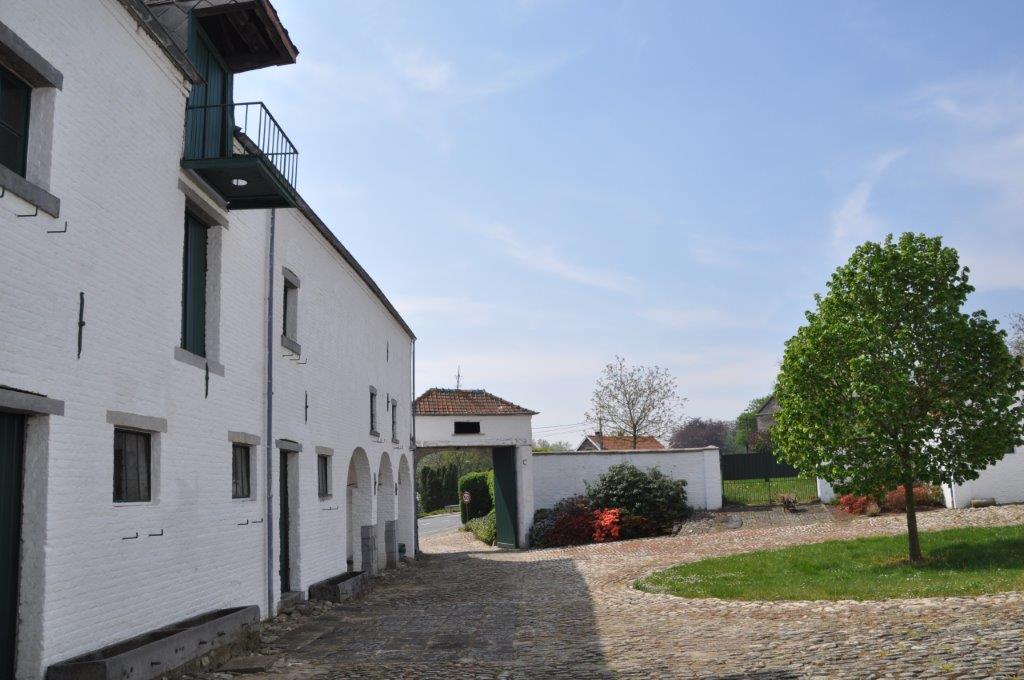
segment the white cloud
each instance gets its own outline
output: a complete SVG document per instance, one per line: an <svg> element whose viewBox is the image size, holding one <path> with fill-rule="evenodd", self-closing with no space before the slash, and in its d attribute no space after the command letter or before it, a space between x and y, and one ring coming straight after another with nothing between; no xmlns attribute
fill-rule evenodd
<svg viewBox="0 0 1024 680"><path fill-rule="evenodd" d="M656 324L676 330L692 330L711 327L718 329L727 328L751 328L759 326L759 322L753 319L732 314L720 309L704 307L695 307L683 309L670 307L655 307L645 309L638 312L639 317Z"/></svg>
<svg viewBox="0 0 1024 680"><path fill-rule="evenodd" d="M440 58L421 49L413 49L398 54L394 59L394 66L400 76L415 89L424 92L441 92L448 89L454 78L454 68L451 62Z"/></svg>
<svg viewBox="0 0 1024 680"><path fill-rule="evenodd" d="M884 222L870 211L869 206L871 195L877 183L889 167L907 153L903 150L891 150L876 157L869 166L865 175L832 213L831 218L833 241L837 251L845 255L851 246L868 239L880 236L884 231Z"/></svg>
<svg viewBox="0 0 1024 680"><path fill-rule="evenodd" d="M1024 79L1016 72L1001 74L977 74L932 84L915 92L904 108L912 115L935 126L935 140L929 140L937 172L952 183L979 189L977 204L961 221L966 223L946 240L959 249L962 264L971 268L971 281L979 290L1024 289L1024 240L1021 236L1020 224L1024 219Z"/></svg>
<svg viewBox="0 0 1024 680"><path fill-rule="evenodd" d="M500 245L504 254L528 267L570 282L611 291L622 291L634 286L636 281L633 277L619 272L588 265L580 265L570 261L549 244L535 243L527 243L511 230L499 224L487 224L473 228L475 231L491 239Z"/></svg>

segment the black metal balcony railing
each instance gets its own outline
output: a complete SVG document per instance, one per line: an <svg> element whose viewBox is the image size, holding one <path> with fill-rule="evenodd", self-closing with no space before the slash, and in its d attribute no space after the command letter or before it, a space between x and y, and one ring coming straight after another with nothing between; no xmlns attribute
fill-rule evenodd
<svg viewBox="0 0 1024 680"><path fill-rule="evenodd" d="M262 102L246 102L240 103L188 106L186 110L186 132L184 161L204 161L245 157L263 157L293 190L297 175L298 151Z"/></svg>

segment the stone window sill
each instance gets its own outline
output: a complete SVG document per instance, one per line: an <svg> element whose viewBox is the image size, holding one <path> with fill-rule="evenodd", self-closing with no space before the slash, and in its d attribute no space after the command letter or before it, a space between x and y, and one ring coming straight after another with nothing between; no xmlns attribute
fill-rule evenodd
<svg viewBox="0 0 1024 680"><path fill-rule="evenodd" d="M286 335L282 334L281 339L281 344L287 349L297 355L301 355L301 346L298 342L291 338Z"/></svg>
<svg viewBox="0 0 1024 680"><path fill-rule="evenodd" d="M216 375L223 377L225 373L224 365L209 358L200 356L180 347L174 347L174 359L204 370L208 367L210 372Z"/></svg>
<svg viewBox="0 0 1024 680"><path fill-rule="evenodd" d="M26 179L4 166L0 165L0 187L55 218L60 215L60 200L42 187Z"/></svg>

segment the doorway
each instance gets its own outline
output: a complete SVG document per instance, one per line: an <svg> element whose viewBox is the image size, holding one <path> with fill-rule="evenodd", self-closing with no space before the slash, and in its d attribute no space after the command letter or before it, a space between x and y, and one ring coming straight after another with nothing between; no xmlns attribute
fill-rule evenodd
<svg viewBox="0 0 1024 680"><path fill-rule="evenodd" d="M280 586L282 594L291 591L290 556L290 510L289 487L289 454L281 451L280 456L279 491L280 504L279 521L280 561L279 566Z"/></svg>
<svg viewBox="0 0 1024 680"><path fill-rule="evenodd" d="M22 514L22 493L24 458L25 416L0 412L0 680L13 680L15 676L15 659L17 632L20 553Z"/></svg>
<svg viewBox="0 0 1024 680"><path fill-rule="evenodd" d="M516 548L518 544L518 513L517 486L515 456L516 447L494 447L492 453L494 477L494 498L496 526L496 542L499 547L506 548Z"/></svg>

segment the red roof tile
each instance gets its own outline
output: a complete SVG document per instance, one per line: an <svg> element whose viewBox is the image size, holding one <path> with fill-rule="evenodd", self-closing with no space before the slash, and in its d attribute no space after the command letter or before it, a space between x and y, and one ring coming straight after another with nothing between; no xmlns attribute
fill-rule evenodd
<svg viewBox="0 0 1024 680"><path fill-rule="evenodd" d="M438 388L431 388L415 400L416 415L537 415L536 411L530 410L500 398L484 390L465 390Z"/></svg>
<svg viewBox="0 0 1024 680"><path fill-rule="evenodd" d="M637 449L641 450L660 449L665 449L659 440L652 436L638 436L635 448L633 444L633 439L629 436L619 436L590 434L580 445L577 450L587 450L592 445L597 445L597 450L608 451L628 450ZM592 444L587 443L588 438Z"/></svg>

